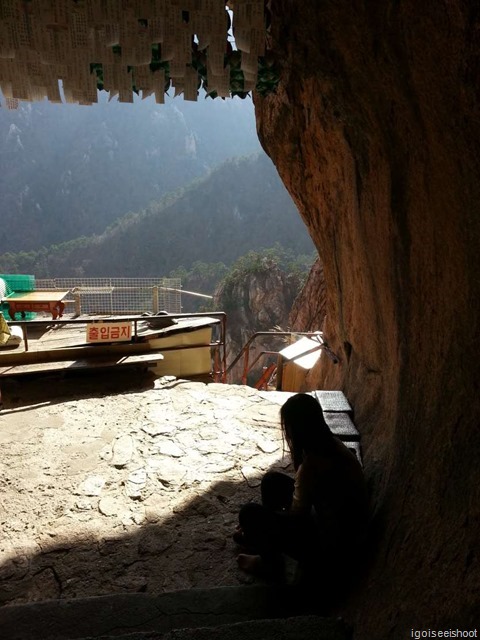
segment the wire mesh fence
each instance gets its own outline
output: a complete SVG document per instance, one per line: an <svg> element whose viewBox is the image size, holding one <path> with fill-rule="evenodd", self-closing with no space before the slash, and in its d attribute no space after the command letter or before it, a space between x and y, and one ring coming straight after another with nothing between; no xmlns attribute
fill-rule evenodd
<svg viewBox="0 0 480 640"><path fill-rule="evenodd" d="M66 301L68 310L78 314L138 314L147 312L156 313L160 311L166 311L170 313L182 313L181 296L181 279L177 278L58 278L54 279L36 279L36 289L51 289L68 290L72 293ZM68 309L72 304L75 309Z"/></svg>

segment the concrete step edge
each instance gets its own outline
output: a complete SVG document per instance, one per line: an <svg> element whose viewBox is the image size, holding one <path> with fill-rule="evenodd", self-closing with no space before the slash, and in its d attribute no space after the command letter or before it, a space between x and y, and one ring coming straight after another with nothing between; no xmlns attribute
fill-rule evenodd
<svg viewBox="0 0 480 640"><path fill-rule="evenodd" d="M81 640L270 640L274 638L278 640L351 640L351 629L340 619L325 618L317 616L297 616L288 618L254 620L213 627L205 627L185 629L177 629L161 634L154 632L146 632L136 633L119 636L92 636Z"/></svg>
<svg viewBox="0 0 480 640"><path fill-rule="evenodd" d="M0 637L16 640L77 640L90 637L119 636L135 632L154 632L158 634L166 633L174 629L209 627L261 619L279 618L310 613L320 613L314 598L308 605L308 594L292 586L251 585L238 587L222 587L207 589L192 589L153 595L142 593L131 593L65 600L55 600L0 607Z"/></svg>

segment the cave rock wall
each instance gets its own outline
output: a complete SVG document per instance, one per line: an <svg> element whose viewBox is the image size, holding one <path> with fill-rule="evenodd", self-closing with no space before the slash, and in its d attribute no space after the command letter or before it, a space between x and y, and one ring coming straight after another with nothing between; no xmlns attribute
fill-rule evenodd
<svg viewBox="0 0 480 640"><path fill-rule="evenodd" d="M470 0L437 3L416 1L354 2L339 0L296 2L277 0L271 4L271 41L282 71L277 94L255 98L258 136L296 203L322 258L326 290L325 336L341 359L339 366L324 358L309 380L313 387L342 388L352 403L363 440L366 472L372 493L373 513L369 568L364 583L345 608L360 638L409 637L410 629L458 625L468 629L478 621L480 500L479 368L480 230L479 4Z"/></svg>

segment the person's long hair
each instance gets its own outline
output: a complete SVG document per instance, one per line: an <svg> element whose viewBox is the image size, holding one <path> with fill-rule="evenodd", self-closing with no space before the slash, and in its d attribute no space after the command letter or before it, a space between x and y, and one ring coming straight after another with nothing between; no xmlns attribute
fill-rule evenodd
<svg viewBox="0 0 480 640"><path fill-rule="evenodd" d="M334 437L325 421L321 406L313 396L301 393L290 397L281 408L280 413L281 425L283 438L291 454L295 470L299 467L305 454L312 453L319 453L328 454L334 447Z"/></svg>

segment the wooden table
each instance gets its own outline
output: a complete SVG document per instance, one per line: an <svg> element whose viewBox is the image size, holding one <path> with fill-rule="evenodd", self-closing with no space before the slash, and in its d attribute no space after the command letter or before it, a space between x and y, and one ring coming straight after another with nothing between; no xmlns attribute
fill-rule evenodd
<svg viewBox="0 0 480 640"><path fill-rule="evenodd" d="M40 291L24 292L13 293L4 300L9 306L9 316L15 322L15 314L19 311L24 319L26 311L35 312L50 312L54 321L58 317L62 317L65 305L62 301L69 293L69 291L51 290L44 290Z"/></svg>

